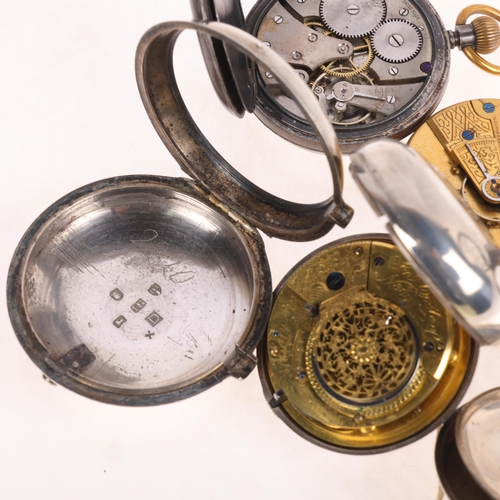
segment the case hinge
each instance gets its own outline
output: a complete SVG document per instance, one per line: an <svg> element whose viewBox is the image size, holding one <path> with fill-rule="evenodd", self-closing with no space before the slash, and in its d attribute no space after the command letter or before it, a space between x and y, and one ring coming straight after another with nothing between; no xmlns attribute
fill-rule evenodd
<svg viewBox="0 0 500 500"><path fill-rule="evenodd" d="M257 363L257 357L251 353L246 353L240 348L238 344L235 344L236 356L228 367L230 375L236 378L242 379L247 377L255 367Z"/></svg>

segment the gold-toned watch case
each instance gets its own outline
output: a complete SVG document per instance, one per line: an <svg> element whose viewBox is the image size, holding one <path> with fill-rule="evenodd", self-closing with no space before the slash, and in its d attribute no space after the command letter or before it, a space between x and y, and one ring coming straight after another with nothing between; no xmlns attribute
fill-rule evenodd
<svg viewBox="0 0 500 500"><path fill-rule="evenodd" d="M378 236L362 238L349 238L325 247L300 263L288 276L277 291L266 337L260 346L260 373L271 404L285 421L294 429L317 444L340 451L355 453L377 452L395 448L414 440L438 425L465 389L475 363L476 345L433 295L389 238Z"/></svg>

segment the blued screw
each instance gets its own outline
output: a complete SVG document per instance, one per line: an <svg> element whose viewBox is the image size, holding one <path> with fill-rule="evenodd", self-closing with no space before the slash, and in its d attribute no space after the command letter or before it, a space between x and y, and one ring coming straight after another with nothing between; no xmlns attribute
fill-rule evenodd
<svg viewBox="0 0 500 500"><path fill-rule="evenodd" d="M426 342L424 345L424 350L427 352L432 352L434 349L434 344L431 342Z"/></svg>
<svg viewBox="0 0 500 500"><path fill-rule="evenodd" d="M339 272L331 272L326 279L326 281L327 287L331 290L335 290L333 291L340 290L345 284L345 278L343 274Z"/></svg>
<svg viewBox="0 0 500 500"><path fill-rule="evenodd" d="M319 309L317 306L310 303L306 303L304 307L308 313L310 317L316 317L319 313Z"/></svg>
<svg viewBox="0 0 500 500"><path fill-rule="evenodd" d="M469 130L467 130L462 133L462 138L465 140L469 141L475 138L473 137L475 136L473 132Z"/></svg>
<svg viewBox="0 0 500 500"><path fill-rule="evenodd" d="M432 68L432 64L429 62L425 62L420 65L420 70L424 73L428 74L431 72Z"/></svg>
<svg viewBox="0 0 500 500"><path fill-rule="evenodd" d="M495 110L495 106L491 103L485 103L483 106L483 110L488 113L493 113Z"/></svg>
<svg viewBox="0 0 500 500"><path fill-rule="evenodd" d="M385 263L385 259L383 257L379 256L378 256L374 258L374 265L377 267L382 267Z"/></svg>

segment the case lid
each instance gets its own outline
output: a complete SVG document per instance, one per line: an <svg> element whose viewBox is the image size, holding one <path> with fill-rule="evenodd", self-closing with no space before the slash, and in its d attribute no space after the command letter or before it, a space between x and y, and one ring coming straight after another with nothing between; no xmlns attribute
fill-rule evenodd
<svg viewBox="0 0 500 500"><path fill-rule="evenodd" d="M500 250L493 243L483 228L478 225L472 213L444 182L442 176L409 147L391 140L380 140L364 146L352 158L351 171L377 212L387 217L387 228L403 253L419 272L422 278L461 324L475 339L484 344L492 344L500 341L500 292L498 282L500 275Z"/></svg>
<svg viewBox="0 0 500 500"><path fill-rule="evenodd" d="M145 406L169 403L195 395L231 376L243 379L257 364L253 352L267 324L272 294L270 273L263 242L256 231L236 222L230 215L209 201L207 195L194 180L150 176L123 176L96 182L73 191L52 205L38 217L25 234L14 254L9 272L7 291L9 314L18 339L35 364L53 381L84 396L103 402L131 406Z"/></svg>
<svg viewBox="0 0 500 500"><path fill-rule="evenodd" d="M164 143L184 171L196 179L219 200L232 210L269 235L296 241L311 240L326 234L336 222L343 227L351 220L353 210L342 200L342 157L334 131L314 95L296 73L278 54L249 34L235 27L221 23L170 22L158 25L150 29L139 42L136 57L136 76L143 103L154 126ZM272 72L288 93L293 97L310 121L328 159L333 181L333 197L320 203L310 205L294 203L274 196L261 189L237 172L210 144L189 114L176 83L173 64L173 49L178 36L183 29L194 29L203 34L212 36L236 48L250 58Z"/></svg>
<svg viewBox="0 0 500 500"><path fill-rule="evenodd" d="M200 33L198 37L209 76L216 91L223 104L234 114L239 117L243 117L245 110L252 113L255 107L256 93L256 87L250 75L248 59L234 47L217 39ZM217 21L235 26L243 30L245 25L243 12L239 1L227 0L191 0L191 9L195 20L206 22Z"/></svg>

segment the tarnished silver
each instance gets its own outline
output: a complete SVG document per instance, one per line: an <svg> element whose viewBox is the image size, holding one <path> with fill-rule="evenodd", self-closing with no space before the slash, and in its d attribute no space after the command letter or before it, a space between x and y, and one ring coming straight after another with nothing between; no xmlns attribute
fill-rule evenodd
<svg viewBox="0 0 500 500"><path fill-rule="evenodd" d="M256 219L274 235L296 239L312 239L326 233L336 222L347 224L353 212L342 200L342 161L334 133L315 98L295 71L270 49L240 29L220 23L169 22L150 29L138 45L136 65L138 83L145 106L160 135L183 169L195 175L199 181L148 176L128 176L103 180L81 188L61 198L36 219L22 239L14 255L9 272L8 285L9 314L19 340L31 358L49 379L87 397L108 403L139 406L168 403L197 394L230 376L245 378L257 364L253 352L267 324L271 303L271 279L262 239L250 222ZM316 205L297 205L274 197L238 177L237 173L208 143L188 114L175 82L172 54L178 35L187 28L221 40L262 64L280 80L314 123L329 160L335 192L332 198Z"/></svg>
<svg viewBox="0 0 500 500"><path fill-rule="evenodd" d="M256 87L255 82L250 73L249 62L243 54L230 45L224 43L219 40L200 33L198 36L206 67L215 90L218 96L225 106L236 116L242 117L245 111L253 112L256 98ZM217 21L230 24L241 29L245 27L244 16L239 1L227 0L191 0L191 8L195 20L206 22Z"/></svg>
<svg viewBox="0 0 500 500"><path fill-rule="evenodd" d="M208 194L193 181L149 176L127 176L100 181L72 192L47 209L32 225L22 239L13 257L8 280L8 303L11 320L19 340L31 358L49 379L78 393L103 402L136 406L168 403L197 394L229 376L244 377L254 368L256 361L252 353L265 327L270 306L271 284L263 243L256 231L230 217L223 209L210 202Z"/></svg>
<svg viewBox="0 0 500 500"><path fill-rule="evenodd" d="M351 171L372 204L376 212L387 217L387 228L403 253L419 272L422 278L461 324L475 339L484 344L492 344L500 341L500 252L466 206L444 182L440 175L409 147L390 140L382 140L364 146L352 158Z"/></svg>
<svg viewBox="0 0 500 500"><path fill-rule="evenodd" d="M291 66L270 48L252 36L232 26L221 23L207 23L172 22L157 25L149 30L140 41L136 56L136 73L140 94L149 117L163 142L185 171L200 182L217 198L241 214L247 221L271 235L293 240L310 240L326 234L335 223L343 227L347 224L352 216L352 209L346 205L342 198L342 165L341 152L333 129L318 104L317 100ZM248 57L256 61L280 83L289 95L293 95L298 106L308 118L328 160L333 180L333 198L319 204L307 205L293 203L276 197L262 190L236 172L209 143L191 117L184 103L176 83L172 54L178 32L184 29L195 29L205 34L219 38L226 43L235 45Z"/></svg>

